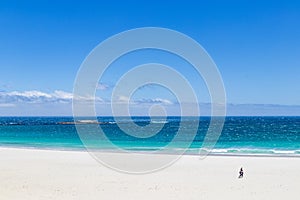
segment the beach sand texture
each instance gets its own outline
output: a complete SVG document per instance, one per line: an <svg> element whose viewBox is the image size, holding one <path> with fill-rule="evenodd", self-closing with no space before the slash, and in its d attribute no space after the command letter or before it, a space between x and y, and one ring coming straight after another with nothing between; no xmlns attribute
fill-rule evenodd
<svg viewBox="0 0 300 200"><path fill-rule="evenodd" d="M172 166L155 173L140 175L133 175L116 172L103 166L97 162L86 152L26 149L0 148L0 199L7 200L15 199L19 200L62 199L90 199L161 199L166 200L173 199L202 199L260 199L264 200L271 199L298 199L300 195L300 159L283 157L249 157L227 156L210 156L203 160L196 156L184 156ZM240 166L245 170L244 178L238 179Z"/></svg>

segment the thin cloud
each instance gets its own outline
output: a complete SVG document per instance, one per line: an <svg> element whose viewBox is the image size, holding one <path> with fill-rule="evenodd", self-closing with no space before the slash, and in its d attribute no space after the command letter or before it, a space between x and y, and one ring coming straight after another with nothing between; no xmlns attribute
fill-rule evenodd
<svg viewBox="0 0 300 200"><path fill-rule="evenodd" d="M157 104L170 105L174 105L175 103L169 100L160 98L156 98L150 99L152 98L136 99L130 99L129 97L125 96L118 96L117 100L113 102L119 104L123 104L129 102L129 104L137 104L135 105L144 104Z"/></svg>
<svg viewBox="0 0 300 200"><path fill-rule="evenodd" d="M99 90L103 90L101 91L106 90L107 90L111 87L110 86L104 83L98 83L96 87L98 91Z"/></svg>
<svg viewBox="0 0 300 200"><path fill-rule="evenodd" d="M157 98L153 98L155 99L144 99L134 100L134 103L141 104L159 104L167 105L171 105L175 104L171 101L166 99Z"/></svg>
<svg viewBox="0 0 300 200"><path fill-rule="evenodd" d="M34 103L53 102L70 102L72 99L72 95L73 94L62 91L57 90L52 93L47 93L35 90L30 90L32 91L25 91L21 92L17 91L7 92L1 92L0 95L1 100L0 101L3 103Z"/></svg>
<svg viewBox="0 0 300 200"><path fill-rule="evenodd" d="M73 99L73 94L65 91L57 90L51 93L48 93L35 90L30 90L32 91L25 91L19 92L21 91L4 92L0 92L0 104L6 105L4 104L24 103L71 103ZM79 100L86 101L90 101L103 102L103 100L99 97L78 97Z"/></svg>
<svg viewBox="0 0 300 200"><path fill-rule="evenodd" d="M119 102L128 102L130 100L129 97L125 96L119 96L118 99Z"/></svg>
<svg viewBox="0 0 300 200"><path fill-rule="evenodd" d="M4 108L9 107L15 107L15 104L7 103L0 103L0 107Z"/></svg>
<svg viewBox="0 0 300 200"><path fill-rule="evenodd" d="M157 87L164 87L158 84L153 83L149 83L147 84L146 84L140 87L139 89L145 89L143 88L152 89L157 89Z"/></svg>

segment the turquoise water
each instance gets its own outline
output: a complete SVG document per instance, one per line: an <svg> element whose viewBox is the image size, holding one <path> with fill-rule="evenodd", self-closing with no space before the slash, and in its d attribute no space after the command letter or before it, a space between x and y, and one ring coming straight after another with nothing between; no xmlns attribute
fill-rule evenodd
<svg viewBox="0 0 300 200"><path fill-rule="evenodd" d="M218 141L211 153L217 154L260 155L285 155L300 156L300 117L226 117L224 128ZM48 149L77 150L84 150L85 148L78 135L74 124L61 124L61 122L73 122L73 117L0 117L0 146L5 147L14 147ZM158 150L163 148L171 142L180 127L184 133L172 147L175 152L186 144L188 136L197 122L197 118L193 117L169 117L165 119L159 117L152 119L152 126L162 126L162 129L154 136L147 138L137 138L129 135L120 129L118 125L112 117L99 117L97 120L103 124L96 125L101 127L106 136L115 146L128 150L143 151ZM210 117L201 117L196 137L194 139L187 152L193 154L197 153L201 147L209 125ZM107 146L105 142L97 140L94 134L89 131L89 124L82 124L80 125L86 132L85 138L93 148L111 150L111 146ZM122 125L126 127L130 132L135 130L130 121L132 120L138 125L143 127L150 124L150 118L146 117L141 117L125 118L121 118Z"/></svg>

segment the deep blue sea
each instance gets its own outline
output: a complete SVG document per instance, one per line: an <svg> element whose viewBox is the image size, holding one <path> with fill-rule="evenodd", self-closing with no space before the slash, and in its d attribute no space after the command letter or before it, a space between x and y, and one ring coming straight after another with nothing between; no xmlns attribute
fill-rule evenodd
<svg viewBox="0 0 300 200"><path fill-rule="evenodd" d="M300 117L226 117L224 127L220 137L210 154L239 155L275 155L300 156ZM7 147L33 148L44 149L75 150L84 150L85 148L78 135L75 125L71 123L67 124L64 122L72 122L75 120L71 117L0 117L0 147ZM151 125L163 126L157 134L147 138L137 138L130 135L121 130L113 117L98 117L99 125L109 140L115 145L126 150L145 151L160 149L169 144L175 136L180 126L184 134L181 137L178 142L173 145L174 151L181 148L187 135L190 134L191 127L198 123L198 130L196 135L186 154L196 154L201 146L204 138L207 132L210 121L210 117L201 117L199 122L193 117L169 117L165 119L158 117L152 119ZM135 124L142 127L150 124L151 119L147 117L133 117L131 118L123 117L120 121L130 132L135 130L129 122L133 120ZM88 130L89 123L79 125L87 130L85 138L92 143L95 138ZM114 150L100 142L96 140L94 148L106 150Z"/></svg>

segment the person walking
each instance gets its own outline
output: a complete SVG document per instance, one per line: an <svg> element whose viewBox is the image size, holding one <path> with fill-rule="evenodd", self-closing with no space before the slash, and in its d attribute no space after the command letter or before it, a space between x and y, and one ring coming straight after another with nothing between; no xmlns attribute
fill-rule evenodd
<svg viewBox="0 0 300 200"><path fill-rule="evenodd" d="M244 174L243 168L241 168L239 172L239 178L243 178Z"/></svg>

